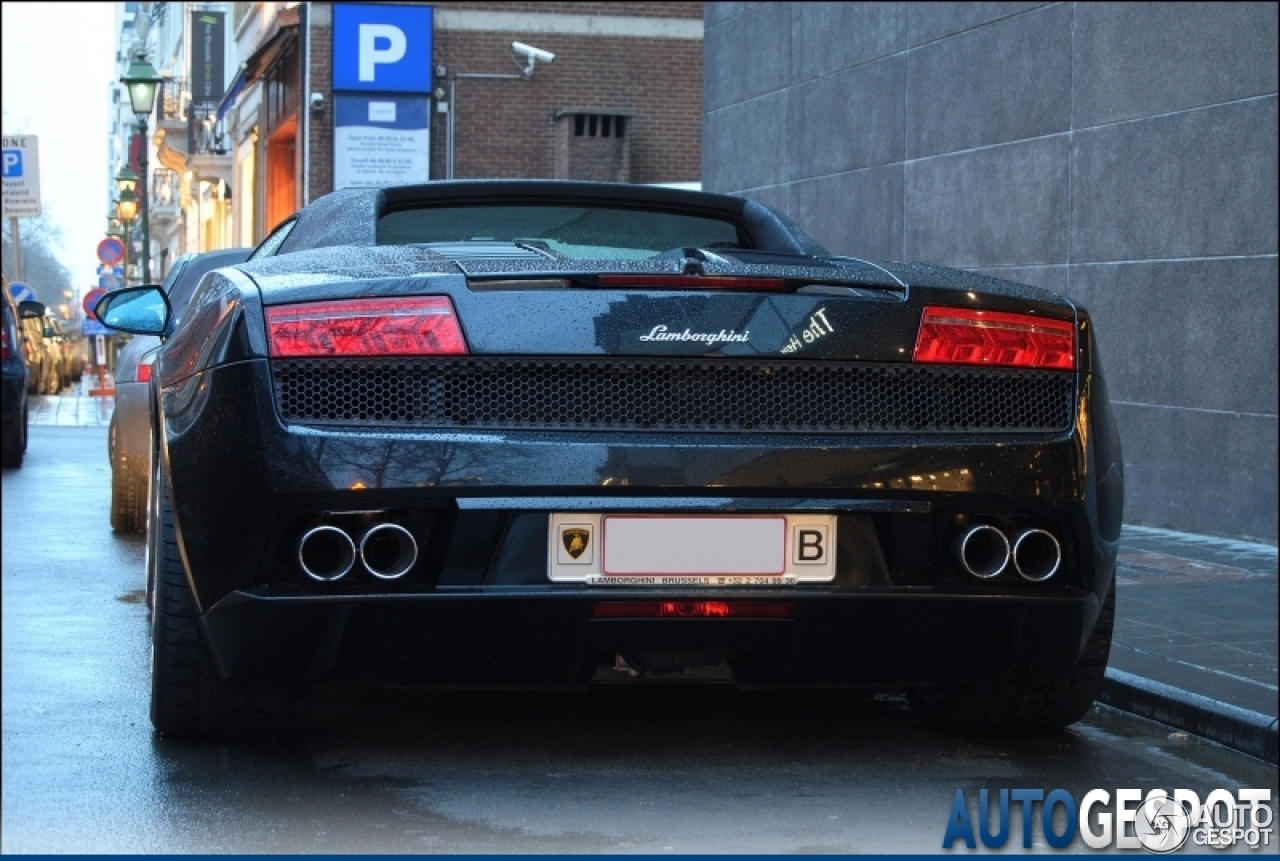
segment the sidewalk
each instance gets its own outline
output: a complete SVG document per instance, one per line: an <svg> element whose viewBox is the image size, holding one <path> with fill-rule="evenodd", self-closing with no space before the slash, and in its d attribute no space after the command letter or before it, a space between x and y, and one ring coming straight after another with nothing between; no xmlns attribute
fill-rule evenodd
<svg viewBox="0 0 1280 861"><path fill-rule="evenodd" d="M1278 664L1277 655L1277 549L1272 546L1128 525L1122 531L1117 577L1117 621L1102 702L1209 738L1273 764L1277 763Z"/></svg>
<svg viewBox="0 0 1280 861"><path fill-rule="evenodd" d="M1117 620L1102 702L1213 740L1274 764L1277 760L1278 708L1277 585L1277 547L1137 526L1125 526L1122 533L1117 576ZM114 398L88 395L98 381L87 376L60 395L31 398L32 425L108 425L114 406Z"/></svg>
<svg viewBox="0 0 1280 861"><path fill-rule="evenodd" d="M90 396L89 392L98 390L98 378L86 372L80 380L74 382L58 396L29 396L29 421L32 426L108 426L114 409L114 397L110 395L102 396ZM106 378L106 390L114 389L114 379L108 374Z"/></svg>

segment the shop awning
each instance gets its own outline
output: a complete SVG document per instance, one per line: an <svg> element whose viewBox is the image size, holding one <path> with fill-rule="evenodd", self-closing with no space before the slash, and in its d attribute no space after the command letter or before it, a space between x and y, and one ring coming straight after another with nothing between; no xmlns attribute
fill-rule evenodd
<svg viewBox="0 0 1280 861"><path fill-rule="evenodd" d="M270 34L241 66L216 109L216 119L220 121L246 87L267 73L298 39L299 17L297 6L279 11Z"/></svg>

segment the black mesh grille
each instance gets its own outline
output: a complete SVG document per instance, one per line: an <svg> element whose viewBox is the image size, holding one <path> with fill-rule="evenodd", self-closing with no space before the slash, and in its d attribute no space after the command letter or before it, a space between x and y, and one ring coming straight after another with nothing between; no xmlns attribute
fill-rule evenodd
<svg viewBox="0 0 1280 861"><path fill-rule="evenodd" d="M883 364L667 359L452 358L438 359L280 360L271 364L277 404L285 421L318 425L368 425L445 428L653 431L862 432L1043 432L1067 430L1073 415L1074 375L1062 372Z"/></svg>

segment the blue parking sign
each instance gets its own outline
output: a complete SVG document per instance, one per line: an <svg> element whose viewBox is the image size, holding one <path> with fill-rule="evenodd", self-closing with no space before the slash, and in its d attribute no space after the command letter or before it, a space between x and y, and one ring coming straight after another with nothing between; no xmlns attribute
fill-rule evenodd
<svg viewBox="0 0 1280 861"><path fill-rule="evenodd" d="M433 35L433 8L421 6L388 6L363 4L335 4L333 8L333 90L338 91L367 91L391 93L430 93L433 88L432 47Z"/></svg>
<svg viewBox="0 0 1280 861"><path fill-rule="evenodd" d="M4 179L18 179L23 177L23 152L19 149L11 149L5 148L0 157L0 161L3 171L2 175Z"/></svg>

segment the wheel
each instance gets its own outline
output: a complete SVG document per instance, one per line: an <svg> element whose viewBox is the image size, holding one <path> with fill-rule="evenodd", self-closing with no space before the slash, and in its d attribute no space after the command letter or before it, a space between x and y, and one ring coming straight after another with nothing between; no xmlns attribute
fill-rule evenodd
<svg viewBox="0 0 1280 861"><path fill-rule="evenodd" d="M221 680L204 641L195 604L181 559L168 497L167 481L158 475L155 605L152 615L151 718L156 731L168 736L203 736L280 735L304 730L309 716L309 693L304 685L282 685L263 683L234 683Z"/></svg>
<svg viewBox="0 0 1280 861"><path fill-rule="evenodd" d="M113 451L111 463L112 469L110 522L113 530L121 532L142 533L146 530L147 475L142 471L142 465L124 453L123 448L118 443L111 447Z"/></svg>
<svg viewBox="0 0 1280 861"><path fill-rule="evenodd" d="M949 730L974 731L1005 729L1060 729L1078 721L1086 715L1100 692L1109 655L1115 612L1115 585L1114 578L1092 633L1074 668L1064 676L1044 673L1027 677L1009 678L984 683L950 684L908 690L907 695L913 711L924 722Z"/></svg>

